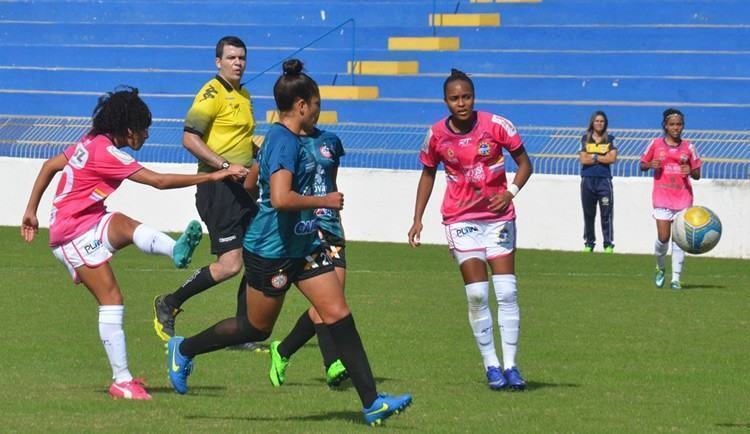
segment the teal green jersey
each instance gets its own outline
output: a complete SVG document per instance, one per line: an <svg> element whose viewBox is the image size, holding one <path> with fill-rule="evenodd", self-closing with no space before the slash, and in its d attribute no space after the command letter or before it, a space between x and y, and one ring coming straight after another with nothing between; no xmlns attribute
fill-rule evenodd
<svg viewBox="0 0 750 434"><path fill-rule="evenodd" d="M311 136L300 136L301 143L315 159L316 167L313 194L317 196L324 196L329 193L337 191L335 178L339 165L339 160L345 153L340 139L335 134L316 129ZM318 227L343 239L344 235L338 210L323 208L313 210L317 220Z"/></svg>
<svg viewBox="0 0 750 434"><path fill-rule="evenodd" d="M246 232L244 243L245 249L261 257L274 259L285 258L303 258L317 248L320 243L317 233L316 217L313 210L291 211L278 211L272 207L270 196L270 177L279 170L286 170L292 173L292 189L302 195L314 195L317 164L308 147L302 146L301 138L279 123L274 123L266 134L258 159L260 167L258 180L259 188L259 211Z"/></svg>

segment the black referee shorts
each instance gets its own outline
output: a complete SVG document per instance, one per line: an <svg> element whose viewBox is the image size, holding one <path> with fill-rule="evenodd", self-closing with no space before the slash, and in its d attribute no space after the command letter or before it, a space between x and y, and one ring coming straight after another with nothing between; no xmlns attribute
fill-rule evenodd
<svg viewBox="0 0 750 434"><path fill-rule="evenodd" d="M227 180L197 185L196 200L196 208L202 220L207 226L211 243L211 254L220 255L229 251L242 247L245 232L256 213L258 208L241 183Z"/></svg>

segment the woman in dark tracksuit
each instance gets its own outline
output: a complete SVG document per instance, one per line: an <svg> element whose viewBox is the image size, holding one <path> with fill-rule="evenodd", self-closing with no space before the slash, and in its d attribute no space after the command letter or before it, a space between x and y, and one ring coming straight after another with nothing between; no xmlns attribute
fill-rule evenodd
<svg viewBox="0 0 750 434"><path fill-rule="evenodd" d="M613 253L613 196L612 177L610 165L615 163L617 156L617 150L614 144L614 136L607 133L608 121L606 114L602 111L597 111L592 114L587 131L583 136L581 141L582 145L579 154L579 159L581 163L581 198L584 217L584 252L592 252L596 242L595 228L596 208L598 202L601 212L601 222L603 238L604 252Z"/></svg>

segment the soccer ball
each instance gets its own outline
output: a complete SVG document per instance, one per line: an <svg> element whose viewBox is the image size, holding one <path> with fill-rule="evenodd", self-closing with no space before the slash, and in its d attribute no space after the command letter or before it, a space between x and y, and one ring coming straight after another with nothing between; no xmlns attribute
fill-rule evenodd
<svg viewBox="0 0 750 434"><path fill-rule="evenodd" d="M716 214L706 207L698 206L693 206L677 214L672 223L672 237L674 242L681 248L688 253L697 254L706 253L715 247L721 238L722 228L721 222Z"/></svg>

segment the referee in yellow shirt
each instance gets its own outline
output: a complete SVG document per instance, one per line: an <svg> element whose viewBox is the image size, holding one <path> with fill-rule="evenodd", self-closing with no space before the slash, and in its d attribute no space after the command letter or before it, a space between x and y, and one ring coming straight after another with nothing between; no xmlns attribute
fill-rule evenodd
<svg viewBox="0 0 750 434"><path fill-rule="evenodd" d="M210 172L224 168L242 167L249 169L253 164L253 148L252 135L255 125L251 100L248 92L240 83L246 67L246 46L242 40L234 36L227 36L220 39L216 46L216 66L219 72L199 90L186 116L183 137L183 146L199 160L197 172ZM157 296L154 302L155 315L154 326L159 337L166 341L175 334L174 320L184 302L193 296L238 274L243 268L242 247L245 230L257 211L257 206L244 188L240 179L204 184L196 189L196 207L208 230L211 243L211 252L217 256L216 261L195 271L174 293ZM244 295L244 278L237 293Z"/></svg>

